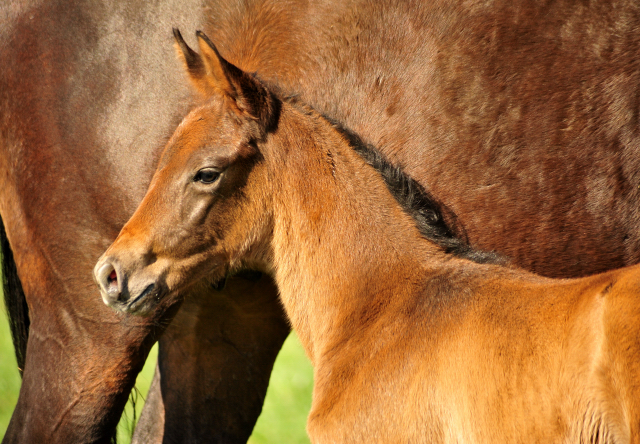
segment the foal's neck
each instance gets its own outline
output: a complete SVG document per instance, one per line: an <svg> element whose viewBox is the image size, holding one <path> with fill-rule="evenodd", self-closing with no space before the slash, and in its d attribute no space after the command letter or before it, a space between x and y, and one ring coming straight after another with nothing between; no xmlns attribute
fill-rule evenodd
<svg viewBox="0 0 640 444"><path fill-rule="evenodd" d="M373 303L386 305L388 300L397 300L410 293L411 286L418 284L416 277L426 276L432 257L441 255L440 249L422 237L414 222L390 193L380 175L361 158L330 123L310 111L306 113L285 104L279 130L273 137L274 146L289 148L287 152L278 151L283 157L275 162L279 174L275 194L275 222L273 243L275 275L286 311L310 358L314 361L337 341L347 325L349 329L358 329L359 314Z"/></svg>

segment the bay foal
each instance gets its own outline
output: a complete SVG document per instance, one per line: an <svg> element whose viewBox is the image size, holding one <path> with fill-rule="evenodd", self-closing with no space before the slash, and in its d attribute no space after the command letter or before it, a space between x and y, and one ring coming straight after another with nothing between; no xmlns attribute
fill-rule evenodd
<svg viewBox="0 0 640 444"><path fill-rule="evenodd" d="M315 368L315 388L307 430L313 442L471 442L494 443L535 442L640 442L639 434L640 269L634 267L574 280L552 280L491 262L494 257L468 251L450 235L433 201L414 182L388 166L378 154L304 104L281 97L263 83L224 60L202 32L198 36L200 55L189 48L175 31L190 79L205 100L184 119L167 145L147 193L138 209L94 268L105 303L123 312L143 314L204 278L221 279L231 271L248 267L273 274L284 308Z"/></svg>

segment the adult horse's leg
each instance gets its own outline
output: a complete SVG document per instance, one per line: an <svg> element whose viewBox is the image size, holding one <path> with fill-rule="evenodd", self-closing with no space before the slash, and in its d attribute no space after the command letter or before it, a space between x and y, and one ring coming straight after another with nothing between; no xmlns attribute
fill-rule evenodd
<svg viewBox="0 0 640 444"><path fill-rule="evenodd" d="M30 325L20 397L3 442L109 442L129 392L151 346L172 313L159 310L153 321L118 316L103 305L92 278L92 266L136 207L147 186L157 150L185 110L186 90L170 86L182 79L171 45L170 27L182 22L196 27L198 22L188 15L201 12L195 5L160 3L40 2L2 3L0 7L0 131L0 212L28 307ZM139 35L149 38L141 44Z"/></svg>
<svg viewBox="0 0 640 444"><path fill-rule="evenodd" d="M4 439L5 443L20 442L106 442L112 434L130 390L159 329L155 325L162 325L164 316L160 315L151 322L141 319L118 317L94 301L86 287L92 282L82 276L92 271L89 263L67 262L69 269L63 274L52 263L62 263L58 254L71 255L70 247L53 242L30 242L29 236L37 238L35 233L48 231L38 224L38 217L23 218L20 211L9 204L11 193L1 193L0 208L10 244L18 246L13 251L29 307L30 324L23 380L19 399ZM78 242L88 254L95 254L89 245ZM62 234L54 223L49 232Z"/></svg>
<svg viewBox="0 0 640 444"><path fill-rule="evenodd" d="M260 413L275 358L289 331L289 327L279 302L276 288L269 277L245 273L228 279L224 289L220 291L203 288L188 297L177 315L160 340L159 359L159 375L154 376L154 386L160 380L161 397L152 389L140 426L136 430L135 442L214 442L237 443L246 442ZM150 425L157 421L164 422L164 429Z"/></svg>

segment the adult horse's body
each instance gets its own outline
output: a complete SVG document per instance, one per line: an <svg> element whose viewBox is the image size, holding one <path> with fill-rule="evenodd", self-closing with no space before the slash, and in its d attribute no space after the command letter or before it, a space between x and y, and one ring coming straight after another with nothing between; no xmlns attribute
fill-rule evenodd
<svg viewBox="0 0 640 444"><path fill-rule="evenodd" d="M142 4L124 2L109 6L96 3L71 4L62 2L3 3L0 52L0 210L26 294L32 321L22 393L5 440L100 441L108 437L150 340L152 325L139 319L140 330L92 321L111 316L98 302L90 276L91 266L134 210L148 184L158 150L189 104L170 45L170 28L203 29L217 42L223 55L238 66L275 82L353 129L397 161L456 213L472 244L506 254L523 266L549 276L581 276L639 261L638 175L638 5L632 1L580 4L525 1L462 5L458 2L330 2L276 1ZM162 432L168 440L202 437L242 441L249 433L259 411L272 359L287 332L272 288L263 281L230 280L225 291L192 295L159 344L163 397L168 404ZM265 303L258 307L247 303L262 293ZM238 294L245 293L247 304L239 304ZM100 351L88 360L87 349ZM116 355L123 365L112 366Z"/></svg>
<svg viewBox="0 0 640 444"><path fill-rule="evenodd" d="M449 234L436 205L418 186L384 161L379 154L304 104L280 97L264 84L225 61L203 34L199 34L201 56L190 50L176 30L191 79L206 100L188 114L169 141L143 201L93 270L105 303L124 313L152 313L155 307L206 276L216 281L235 269L257 268L274 276L284 308L314 367L315 386L307 430L313 443L451 443L640 443L640 265L574 280L543 278L521 269L471 261L468 256L485 262L493 257L471 252Z"/></svg>

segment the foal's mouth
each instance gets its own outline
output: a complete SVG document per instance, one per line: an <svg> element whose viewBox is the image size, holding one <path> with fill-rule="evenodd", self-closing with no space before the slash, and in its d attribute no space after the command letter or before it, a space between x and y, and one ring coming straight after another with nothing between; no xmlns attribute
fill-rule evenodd
<svg viewBox="0 0 640 444"><path fill-rule="evenodd" d="M128 313L144 314L146 313L162 299L162 289L156 283L150 283L143 291L140 295L129 301L122 302L120 307L117 307L122 311Z"/></svg>

